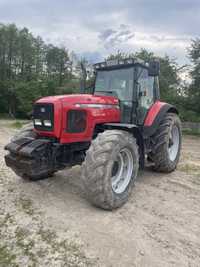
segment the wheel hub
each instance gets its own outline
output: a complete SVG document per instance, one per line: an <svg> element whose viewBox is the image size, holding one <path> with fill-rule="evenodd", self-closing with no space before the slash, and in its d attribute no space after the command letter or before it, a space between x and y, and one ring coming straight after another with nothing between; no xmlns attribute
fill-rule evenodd
<svg viewBox="0 0 200 267"><path fill-rule="evenodd" d="M168 152L170 160L173 161L176 159L178 153L180 141L179 130L177 126L175 125L174 124L171 130L169 141Z"/></svg>
<svg viewBox="0 0 200 267"><path fill-rule="evenodd" d="M126 148L123 148L119 153L115 161L114 162L112 170L112 188L115 193L120 194L124 192L129 184L132 177L133 171L133 158L132 154L130 150Z"/></svg>

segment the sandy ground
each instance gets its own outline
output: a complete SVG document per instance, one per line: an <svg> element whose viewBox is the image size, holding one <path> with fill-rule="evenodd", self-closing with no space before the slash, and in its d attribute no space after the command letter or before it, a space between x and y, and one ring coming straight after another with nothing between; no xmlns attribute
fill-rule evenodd
<svg viewBox="0 0 200 267"><path fill-rule="evenodd" d="M200 138L185 136L183 142L183 148L181 160L177 171L170 174L163 174L155 173L148 169L140 172L136 185L128 203L121 208L112 212L104 211L93 207L85 200L80 177L80 167L60 172L53 177L36 183L24 181L18 177L5 166L3 157L5 153L3 148L14 131L7 121L0 121L0 266L50 266L115 266L135 266L148 267L181 266L200 267Z"/></svg>

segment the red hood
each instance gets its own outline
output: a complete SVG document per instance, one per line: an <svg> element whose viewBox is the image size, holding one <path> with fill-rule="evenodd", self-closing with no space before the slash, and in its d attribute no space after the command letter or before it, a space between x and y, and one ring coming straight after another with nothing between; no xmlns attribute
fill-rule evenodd
<svg viewBox="0 0 200 267"><path fill-rule="evenodd" d="M73 95L68 95L50 96L39 99L36 103L51 103L60 102L60 101L66 106L67 104L72 105L78 103L86 104L90 103L99 104L109 104L114 105L118 104L118 100L116 97L110 96L97 95L87 94L71 94Z"/></svg>
<svg viewBox="0 0 200 267"><path fill-rule="evenodd" d="M47 136L51 136L55 137L59 139L61 143L70 143L77 142L90 141L93 136L93 132L96 126L102 124L109 122L120 122L120 109L117 107L119 103L117 98L112 96L95 95L85 94L76 94L72 95L50 96L39 99L36 103L40 103L42 104L46 103L54 105L54 129L52 132L44 131L37 131L42 135ZM108 106L108 108L104 107L102 108L88 107L84 107L84 109L87 114L86 119L87 121L86 126L87 126L84 132L76 133L66 132L66 123L68 120L69 110L79 110L83 108L75 105L76 104L102 104L102 106Z"/></svg>

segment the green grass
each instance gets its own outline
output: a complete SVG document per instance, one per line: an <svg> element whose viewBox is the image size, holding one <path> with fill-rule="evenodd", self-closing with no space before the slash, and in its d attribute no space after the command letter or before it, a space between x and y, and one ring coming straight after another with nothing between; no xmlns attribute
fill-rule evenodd
<svg viewBox="0 0 200 267"><path fill-rule="evenodd" d="M28 239L30 232L27 230L18 226L15 232L16 238L16 243L17 247L21 249L24 255L28 257L32 264L31 266L37 266L37 258L35 254L34 252L33 254L33 249L35 246L35 241L32 239Z"/></svg>
<svg viewBox="0 0 200 267"><path fill-rule="evenodd" d="M190 129L186 129L182 131L183 133L183 134L187 135L191 135L200 137L200 131Z"/></svg>
<svg viewBox="0 0 200 267"><path fill-rule="evenodd" d="M49 229L45 229L41 227L38 232L38 233L43 241L47 244L51 246L52 251L59 253L60 257L62 260L64 264L63 266L80 266L81 263L89 267L90 266L94 266L95 261L89 260L81 249L79 245L72 241L69 241L65 239L64 240L60 240L55 232Z"/></svg>
<svg viewBox="0 0 200 267"><path fill-rule="evenodd" d="M57 237L56 233L53 231L49 229L45 229L41 227L38 232L38 233L43 241L47 243L52 245L53 244L54 244Z"/></svg>
<svg viewBox="0 0 200 267"><path fill-rule="evenodd" d="M8 267L17 267L20 265L16 264L15 259L16 261L16 255L11 252L11 250L4 245L0 245L0 266L5 267L3 266Z"/></svg>
<svg viewBox="0 0 200 267"><path fill-rule="evenodd" d="M13 221L12 217L8 212L7 215L6 213L4 217L0 219L0 238L1 236L1 229L6 226L7 226L8 223L13 223Z"/></svg>
<svg viewBox="0 0 200 267"><path fill-rule="evenodd" d="M22 210L23 212L30 216L33 216L35 211L34 210L32 201L29 199L24 198L20 198L17 204L18 204L18 205Z"/></svg>
<svg viewBox="0 0 200 267"><path fill-rule="evenodd" d="M200 169L199 165L198 165L191 163L187 163L185 164L180 164L178 167L179 170L187 173L198 172L200 171Z"/></svg>
<svg viewBox="0 0 200 267"><path fill-rule="evenodd" d="M97 265L96 259L88 258L82 249L82 246L72 239L59 237L54 229L45 228L42 221L38 221L36 227L28 227L32 224L25 226L19 225L9 213L6 213L0 221L0 267L21 267L20 260L26 258L28 262L27 267L38 267L42 261L54 262L55 266L67 266L71 267L84 266L92 267ZM23 197L15 201L18 208L29 216L33 214L33 210L32 201ZM38 214L37 210L34 214Z"/></svg>
<svg viewBox="0 0 200 267"><path fill-rule="evenodd" d="M0 115L0 119L4 126L16 129L19 129L29 122L29 120L23 120L19 119L18 121L18 119L8 118L1 116L1 113Z"/></svg>
<svg viewBox="0 0 200 267"><path fill-rule="evenodd" d="M24 122L20 121L17 120L17 121L12 122L10 125L10 127L18 129L22 128L24 124Z"/></svg>
<svg viewBox="0 0 200 267"><path fill-rule="evenodd" d="M0 113L0 119L11 119L9 115L8 114Z"/></svg>

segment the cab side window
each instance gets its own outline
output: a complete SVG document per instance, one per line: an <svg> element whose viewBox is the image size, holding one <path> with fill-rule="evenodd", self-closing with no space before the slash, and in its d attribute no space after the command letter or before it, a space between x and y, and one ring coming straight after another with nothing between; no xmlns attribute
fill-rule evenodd
<svg viewBox="0 0 200 267"><path fill-rule="evenodd" d="M148 75L148 70L144 68L139 68L138 71L139 78L138 79L138 90L139 108L138 112L139 114L139 121L141 124L145 121L144 120L149 108L151 107L154 102L154 77Z"/></svg>

